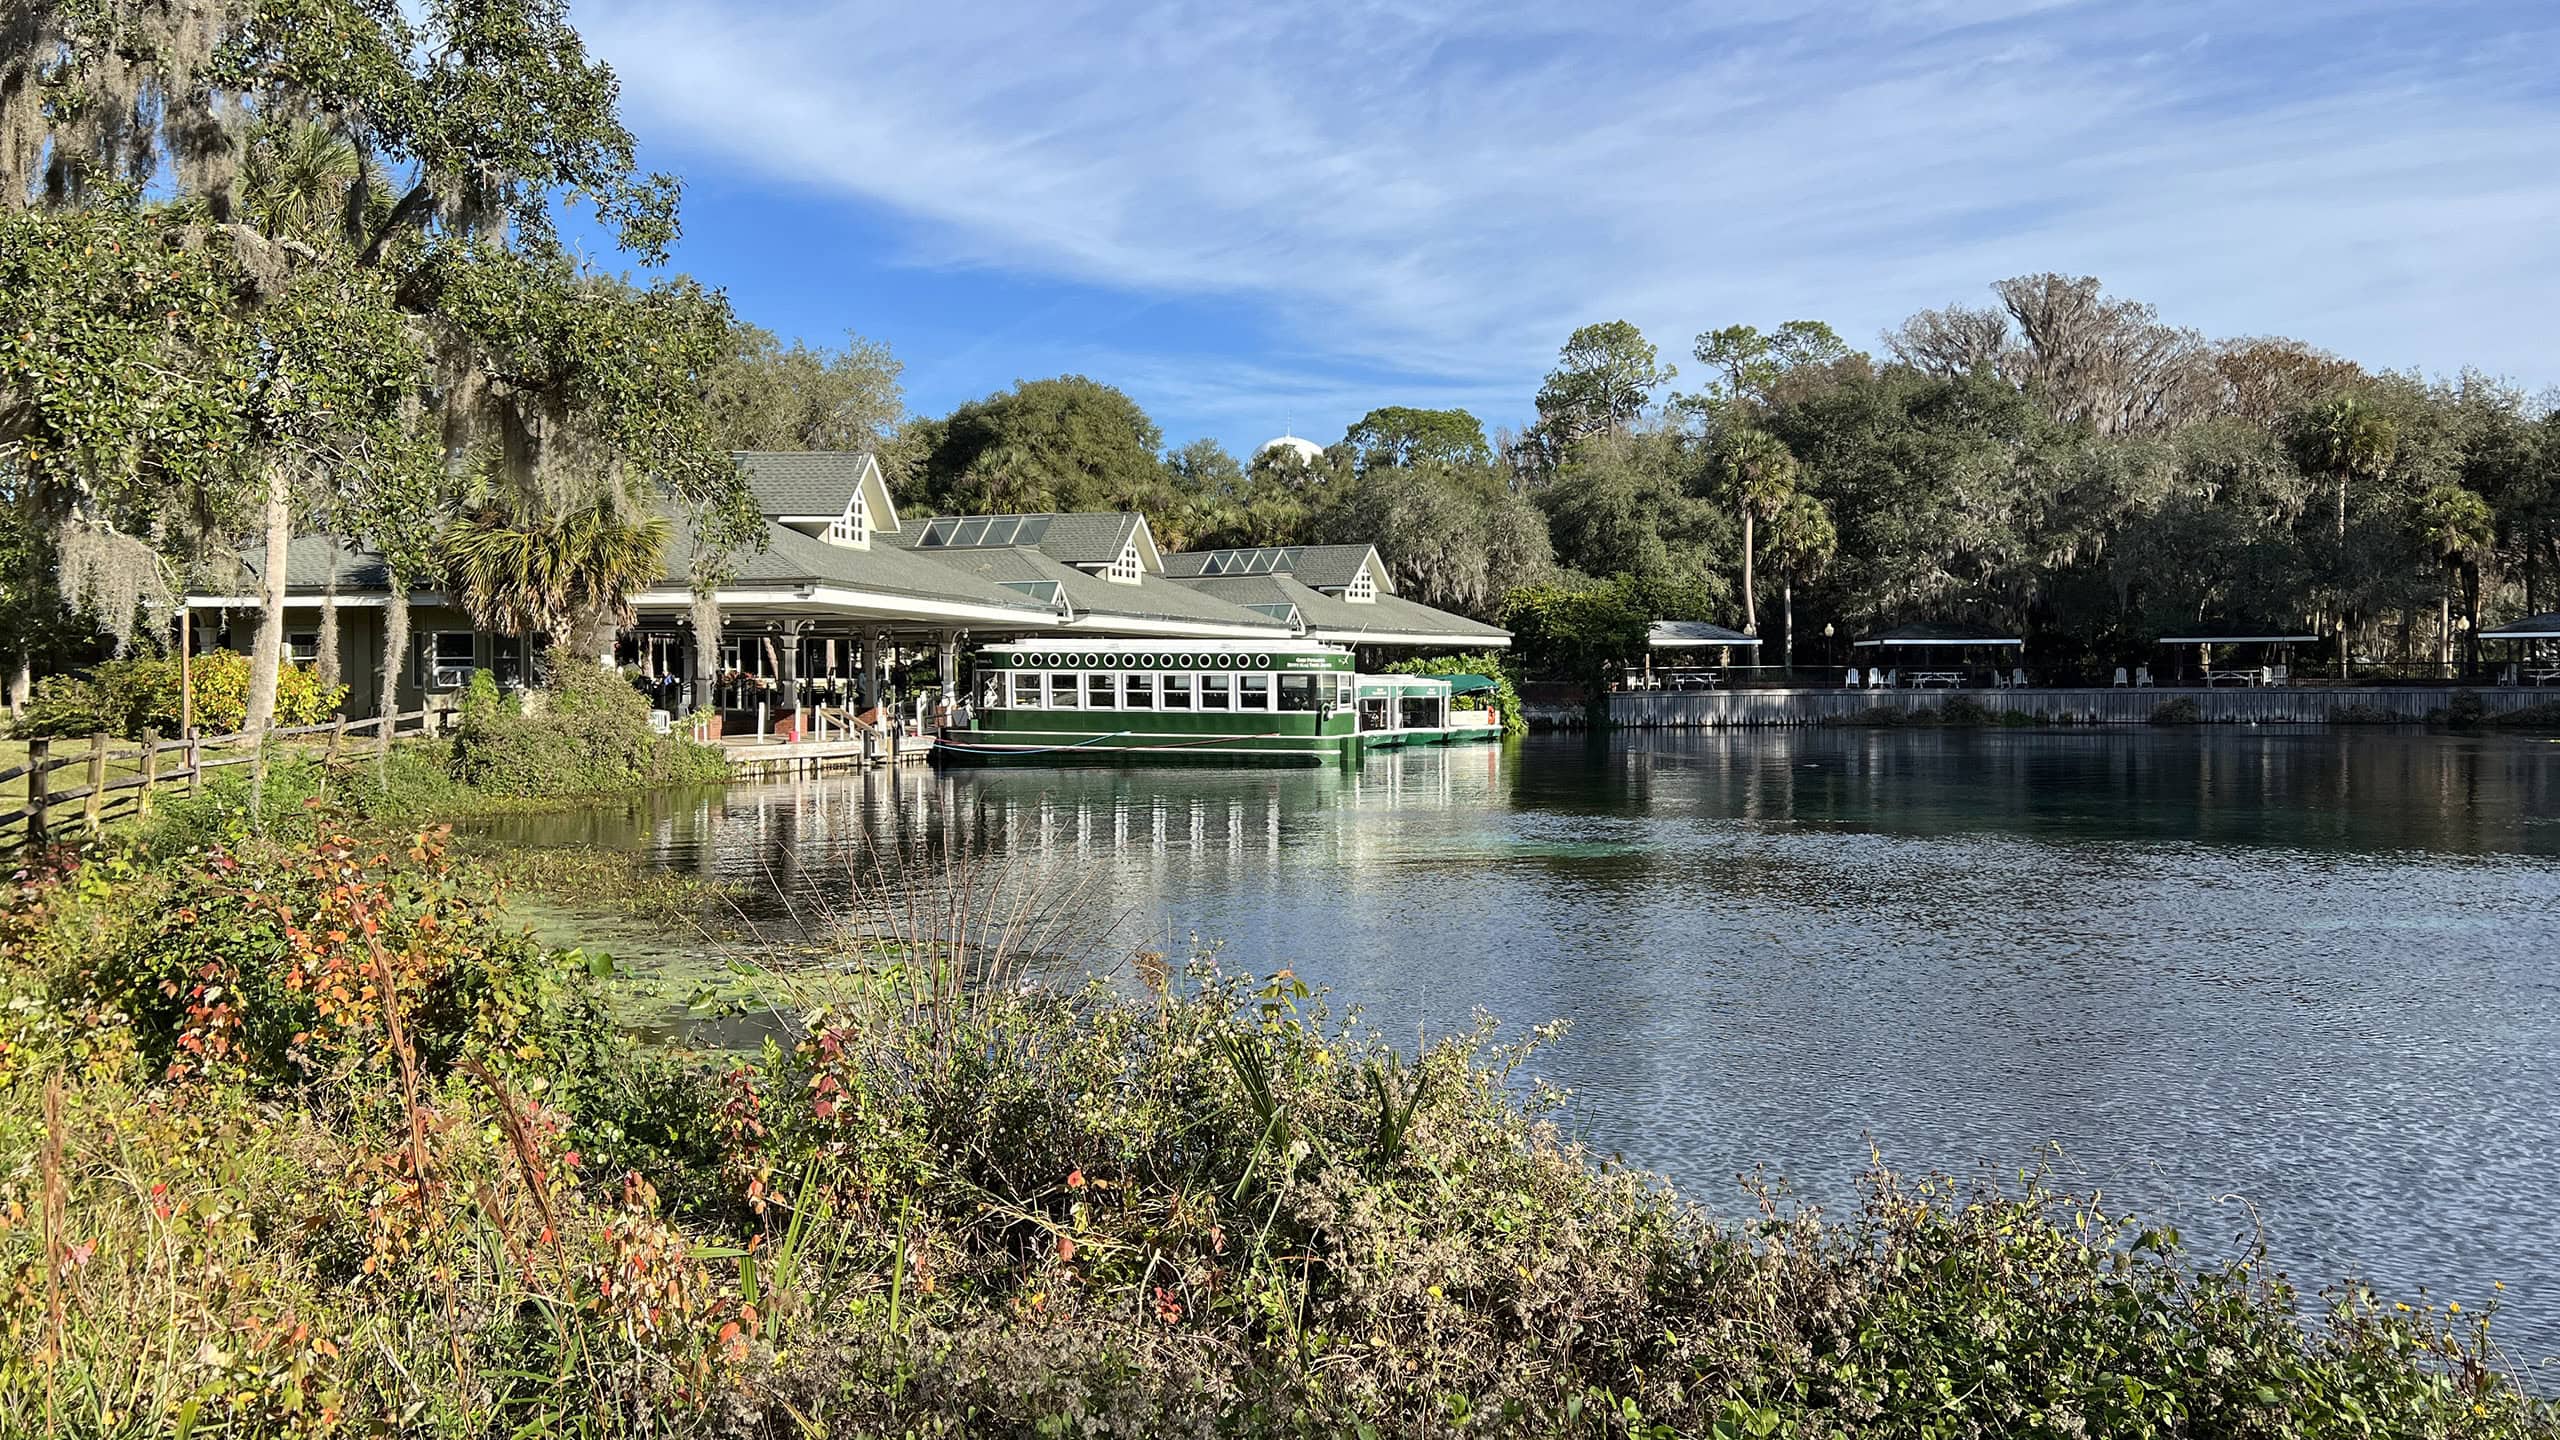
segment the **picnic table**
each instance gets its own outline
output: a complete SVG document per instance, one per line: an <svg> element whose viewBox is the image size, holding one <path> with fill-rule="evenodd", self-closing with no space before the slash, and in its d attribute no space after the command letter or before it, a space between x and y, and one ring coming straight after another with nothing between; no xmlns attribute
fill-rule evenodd
<svg viewBox="0 0 2560 1440"><path fill-rule="evenodd" d="M2528 683L2537 687L2560 682L2560 668L2530 669L2523 672L2525 678Z"/></svg>
<svg viewBox="0 0 2560 1440"><path fill-rule="evenodd" d="M2239 669L2211 670L2206 673L2208 687L2230 682L2244 687L2261 683L2265 676L2260 666Z"/></svg>
<svg viewBox="0 0 2560 1440"><path fill-rule="evenodd" d="M1913 688L1928 688L1932 686L1955 688L1961 685L1965 676L1965 671L1917 671L1909 675L1908 684Z"/></svg>

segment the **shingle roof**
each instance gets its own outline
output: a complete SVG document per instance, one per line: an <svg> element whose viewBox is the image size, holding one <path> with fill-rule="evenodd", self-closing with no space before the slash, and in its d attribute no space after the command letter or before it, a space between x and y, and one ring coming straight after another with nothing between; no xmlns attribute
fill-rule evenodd
<svg viewBox="0 0 2560 1440"><path fill-rule="evenodd" d="M865 550L836 545L767 521L764 549L741 556L724 588L779 588L810 584L835 586L921 599L1015 608L1042 614L1054 613L1028 596L988 584L917 555L878 543ZM660 584L670 588L690 585L695 541L689 527L680 521L672 526Z"/></svg>
<svg viewBox="0 0 2560 1440"><path fill-rule="evenodd" d="M1196 577L1178 583L1237 605L1295 605L1309 636L1344 637L1355 642L1362 636L1428 637L1428 643L1444 642L1453 645L1509 644L1509 632L1465 617L1383 593L1370 602L1356 603L1317 591L1287 573Z"/></svg>
<svg viewBox="0 0 2560 1440"><path fill-rule="evenodd" d="M867 451L779 452L733 452L763 513L770 518L788 516L832 518L843 514L860 482Z"/></svg>
<svg viewBox="0 0 2560 1440"><path fill-rule="evenodd" d="M1757 638L1705 621L1653 621L1649 626L1648 647L1659 649L1722 646L1755 646L1761 643Z"/></svg>
<svg viewBox="0 0 2560 1440"><path fill-rule="evenodd" d="M322 593L328 588L333 555L336 568L336 587L341 596L383 590L388 584L388 569L380 553L327 536L310 535L293 538L287 551L286 580L288 592ZM264 547L253 547L241 553L246 588L253 593L264 563Z"/></svg>
<svg viewBox="0 0 2560 1440"><path fill-rule="evenodd" d="M2560 635L2560 610L2541 614L2483 629L2479 633L2481 639L2511 638L2549 638Z"/></svg>
<svg viewBox="0 0 2560 1440"><path fill-rule="evenodd" d="M1162 557L1166 574L1180 578L1242 574L1286 573L1294 576L1303 584L1323 591L1348 587L1375 546L1354 544L1279 546L1167 553ZM1393 584L1382 564L1376 571L1382 591Z"/></svg>
<svg viewBox="0 0 2560 1440"><path fill-rule="evenodd" d="M1285 634L1285 623L1153 575L1132 586L1094 576L1025 546L989 549L946 549L916 552L939 565L952 568L986 584L1052 582L1059 586L1076 615L1254 628Z"/></svg>
<svg viewBox="0 0 2560 1440"><path fill-rule="evenodd" d="M895 539L898 544L920 550L999 548L1016 545L1035 546L1051 559L1070 565L1107 565L1117 560L1143 521L1139 514L1119 512L1078 512L1068 513L947 516L908 522Z"/></svg>

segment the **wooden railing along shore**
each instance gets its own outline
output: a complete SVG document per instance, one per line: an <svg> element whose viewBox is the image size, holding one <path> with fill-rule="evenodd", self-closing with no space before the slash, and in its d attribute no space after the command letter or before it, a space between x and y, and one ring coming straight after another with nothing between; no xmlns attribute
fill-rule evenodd
<svg viewBox="0 0 2560 1440"><path fill-rule="evenodd" d="M421 710L359 720L338 719L328 724L269 728L260 735L248 732L166 739L147 729L138 741L122 741L102 733L68 744L45 737L29 739L26 762L0 769L0 797L15 792L22 798L18 808L0 812L0 851L96 832L109 820L150 813L156 795L175 789L196 794L212 771L246 765L262 776L275 744L299 742L307 749L326 738L320 755L326 765L369 755L381 761L402 731L428 735L439 722L439 712ZM77 776L66 784L58 777L68 770Z"/></svg>

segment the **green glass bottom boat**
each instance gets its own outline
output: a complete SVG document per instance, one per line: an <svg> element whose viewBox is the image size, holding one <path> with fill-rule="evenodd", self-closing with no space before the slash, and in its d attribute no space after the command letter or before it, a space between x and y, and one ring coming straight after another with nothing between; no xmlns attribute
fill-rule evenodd
<svg viewBox="0 0 2560 1440"><path fill-rule="evenodd" d="M989 645L977 654L973 705L938 734L935 758L958 765L1058 765L1111 763L1309 766L1355 762L1361 750L1352 702L1352 656L1344 649L1307 642L1170 642L1114 640L1041 641Z"/></svg>
<svg viewBox="0 0 2560 1440"><path fill-rule="evenodd" d="M1358 741L1365 751L1447 743L1450 732L1451 681L1441 676L1357 676L1358 714Z"/></svg>

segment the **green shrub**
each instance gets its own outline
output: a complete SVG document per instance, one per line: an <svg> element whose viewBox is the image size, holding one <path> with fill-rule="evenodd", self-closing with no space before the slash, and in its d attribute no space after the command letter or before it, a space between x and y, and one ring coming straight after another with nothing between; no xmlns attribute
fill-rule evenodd
<svg viewBox="0 0 2560 1440"><path fill-rule="evenodd" d="M1939 722L1946 725L1977 727L2000 723L2000 719L1981 702L1968 695L1958 694L1949 697L1939 709Z"/></svg>
<svg viewBox="0 0 2560 1440"><path fill-rule="evenodd" d="M2155 707L2148 723L2160 726L2177 726L2202 724L2206 720L2200 703L2192 697L2177 697L2162 702Z"/></svg>
<svg viewBox="0 0 2560 1440"><path fill-rule="evenodd" d="M2560 730L2560 701L2550 701L2503 713L2492 718L2491 723L2499 727L2530 730Z"/></svg>
<svg viewBox="0 0 2560 1440"><path fill-rule="evenodd" d="M132 739L148 728L174 737L182 728L181 669L176 657L134 657L100 662L84 676L57 675L39 681L17 729L21 735L78 736L104 732ZM195 723L199 734L235 733L245 721L251 658L237 651L217 650L194 657L187 676L195 697ZM274 723L287 727L319 724L338 712L346 694L346 686L321 687L313 672L286 663L279 671Z"/></svg>
<svg viewBox="0 0 2560 1440"><path fill-rule="evenodd" d="M566 662L522 702L500 694L485 672L476 674L464 701L454 744L453 774L464 783L495 794L526 797L578 796L674 785L715 782L727 778L727 762L716 748L652 730L649 702L624 678L600 666Z"/></svg>
<svg viewBox="0 0 2560 1440"><path fill-rule="evenodd" d="M43 1433L51 1413L139 1434L1045 1435L1646 1437L2078 1435L2560 1437L2560 1416L2513 1381L2489 1339L2496 1306L2393 1306L2358 1288L2308 1302L2256 1250L2224 1263L2190 1259L2177 1237L2030 1181L2007 1190L1876 1172L1838 1220L1764 1193L1738 1224L1568 1140L1523 1064L1552 1031L1500 1046L1491 1025L1403 1054L1296 982L1141 966L1145 988L1025 989L983 955L966 975L933 933L820 971L790 1034L755 1064L628 1059L595 1019L594 966L499 926L427 841L390 851L326 840L185 856L158 873L110 858L38 871L0 893L0 1249L0 1291L15 1299L0 1353L0 1433Z"/></svg>

